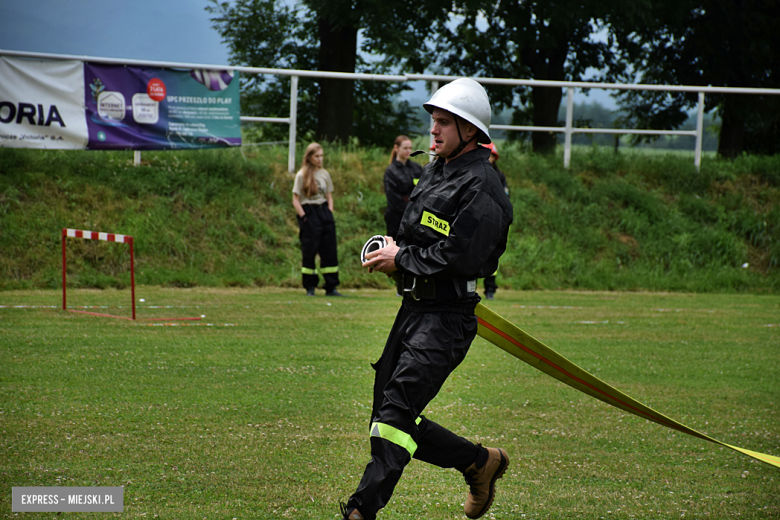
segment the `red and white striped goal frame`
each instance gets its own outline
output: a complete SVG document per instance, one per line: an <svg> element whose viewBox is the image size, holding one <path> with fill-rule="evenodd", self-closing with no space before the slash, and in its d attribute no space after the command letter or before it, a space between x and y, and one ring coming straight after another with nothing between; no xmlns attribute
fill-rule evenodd
<svg viewBox="0 0 780 520"><path fill-rule="evenodd" d="M129 245L130 255L131 290L132 306L132 320L136 320L135 290L134 277L134 258L133 237L128 235L80 230L64 228L62 230L62 278L63 300L63 310L67 310L66 301L66 238L77 238L97 240L112 242L125 243ZM109 317L117 317L119 316L103 315ZM90 315L96 313L86 313Z"/></svg>

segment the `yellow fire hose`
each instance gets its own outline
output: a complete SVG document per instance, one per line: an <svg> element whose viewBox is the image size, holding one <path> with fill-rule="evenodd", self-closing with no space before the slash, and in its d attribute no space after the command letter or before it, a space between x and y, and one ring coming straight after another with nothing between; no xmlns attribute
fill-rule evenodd
<svg viewBox="0 0 780 520"><path fill-rule="evenodd" d="M519 328L481 304L477 304L475 312L479 322L478 335L519 359L562 382L582 392L623 410L675 430L718 444L774 466L780 468L780 457L765 454L741 448L724 443L690 428L644 405L580 368Z"/></svg>

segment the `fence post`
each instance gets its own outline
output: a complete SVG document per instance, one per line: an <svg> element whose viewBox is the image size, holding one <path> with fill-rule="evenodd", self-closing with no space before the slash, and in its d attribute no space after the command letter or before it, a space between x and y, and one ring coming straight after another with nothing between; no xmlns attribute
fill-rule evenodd
<svg viewBox="0 0 780 520"><path fill-rule="evenodd" d="M289 131L288 168L289 173L295 173L295 158L297 114L297 93L299 76L291 76L290 114Z"/></svg>
<svg viewBox="0 0 780 520"><path fill-rule="evenodd" d="M62 309L67 311L66 299L67 301L66 292L66 239L67 229L63 227L62 232L62 285L63 291L62 302Z"/></svg>
<svg viewBox="0 0 780 520"><path fill-rule="evenodd" d="M439 89L439 84L438 80L432 80L431 83L431 96ZM429 148L434 145L434 139L433 135L429 131ZM429 162L432 162L434 160L434 156L429 155ZM433 128L433 121L431 118L430 129L431 131Z"/></svg>
<svg viewBox="0 0 780 520"><path fill-rule="evenodd" d="M704 92L699 92L698 95L697 124L696 128L695 161L695 167L697 172L700 170L703 140L703 132L704 96Z"/></svg>
<svg viewBox="0 0 780 520"><path fill-rule="evenodd" d="M138 167L137 166L141 165L141 151L139 150L134 150L134 166Z"/></svg>
<svg viewBox="0 0 780 520"><path fill-rule="evenodd" d="M567 87L566 113L565 130L564 157L564 168L569 168L571 156L573 110L573 87Z"/></svg>

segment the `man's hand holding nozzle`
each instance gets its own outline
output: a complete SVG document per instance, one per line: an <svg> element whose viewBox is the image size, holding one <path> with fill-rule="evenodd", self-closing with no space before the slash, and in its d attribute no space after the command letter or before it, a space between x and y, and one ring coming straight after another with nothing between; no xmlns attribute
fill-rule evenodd
<svg viewBox="0 0 780 520"><path fill-rule="evenodd" d="M400 248L396 244L393 238L389 236L382 237L387 244L383 247L378 247L375 249L370 246L378 244L378 241L371 243L377 237L373 237L364 247L363 261L362 266L369 269L369 273L376 271L388 274L398 270L395 261L395 257ZM370 250L366 251L366 245Z"/></svg>

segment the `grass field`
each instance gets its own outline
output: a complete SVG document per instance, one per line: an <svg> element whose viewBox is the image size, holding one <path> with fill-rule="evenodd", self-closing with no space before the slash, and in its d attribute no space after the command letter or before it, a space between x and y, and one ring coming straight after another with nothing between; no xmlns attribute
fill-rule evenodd
<svg viewBox="0 0 780 520"><path fill-rule="evenodd" d="M378 357L400 301L391 290L346 290L347 299L307 298L300 289L178 289L138 286L138 322L61 311L61 293L55 290L0 291L0 518L99 518L113 514L11 513L12 486L125 486L123 518L206 519L337 519L338 501L345 501L356 486L370 453L367 438L373 363ZM512 461L488 518L521 519L780 518L780 470L724 448L657 426L574 391L478 338L466 358L425 414L471 440L506 448ZM658 411L728 444L780 456L780 296L767 295L501 291L487 305L583 368ZM412 461L380 519L460 519L467 488L459 474ZM68 303L76 309L130 316L129 290L70 290ZM152 321L148 318L201 317L201 321Z"/></svg>

